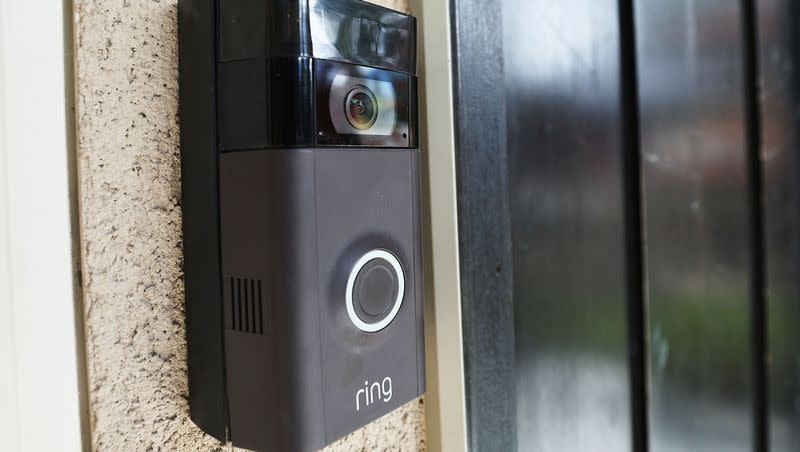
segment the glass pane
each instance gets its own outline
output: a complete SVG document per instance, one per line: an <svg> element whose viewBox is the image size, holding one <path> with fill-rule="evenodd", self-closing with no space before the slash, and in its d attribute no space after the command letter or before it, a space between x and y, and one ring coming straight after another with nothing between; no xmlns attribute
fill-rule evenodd
<svg viewBox="0 0 800 452"><path fill-rule="evenodd" d="M752 282L759 264L751 259L753 227L749 159L742 3L725 0L633 0L633 29L620 34L620 2L613 0L487 0L483 2L455 2L460 242L469 435L472 450L569 451L627 451L641 438L654 451L748 451L754 448L758 415L755 411ZM788 0L758 0L762 67L767 253L770 312L768 330L772 354L772 443L787 450L798 443L800 371L795 333L800 325L800 277L799 186L796 131L800 123L793 87L797 80L791 58L799 54L792 21L800 9ZM629 280L628 254L632 243L643 245L644 279ZM632 175L641 178L641 216L625 207L639 194L624 191ZM636 338L636 308L646 304L645 333ZM637 372L637 340L646 338L648 359ZM639 131L640 157L625 152L637 137L629 133ZM634 50L637 62L620 61L621 47ZM648 391L638 388L645 366ZM644 303L635 291L637 281L644 285ZM643 242L624 234L642 229ZM620 41L630 31L637 42Z"/></svg>
<svg viewBox="0 0 800 452"><path fill-rule="evenodd" d="M623 452L631 449L630 389L627 359L626 293L622 162L618 16L616 0L507 0L503 2L505 78L505 93L507 101L507 135L513 269L513 292L515 347L516 443L519 451L568 451Z"/></svg>
<svg viewBox="0 0 800 452"><path fill-rule="evenodd" d="M639 0L635 1L639 83L645 253L649 323L650 445L651 452L697 451L750 451L753 443L751 364L749 202L744 103L741 3L728 0Z"/></svg>
<svg viewBox="0 0 800 452"><path fill-rule="evenodd" d="M800 109L800 70L797 66L800 55L800 43L796 31L800 18L800 3L795 0L759 0L757 4L759 39L762 128L762 147L767 295L768 316L767 333L770 351L769 368L769 432L771 451L776 452L796 451L800 442L800 339L800 255L800 158L800 118L797 114Z"/></svg>

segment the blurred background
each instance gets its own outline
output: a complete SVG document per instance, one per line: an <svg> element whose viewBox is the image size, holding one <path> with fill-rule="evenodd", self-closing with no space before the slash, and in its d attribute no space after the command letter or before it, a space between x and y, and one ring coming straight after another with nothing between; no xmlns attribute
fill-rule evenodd
<svg viewBox="0 0 800 452"><path fill-rule="evenodd" d="M798 276L798 181L798 54L796 25L798 6L788 1L681 0L677 1L497 0L479 8L457 1L457 139L460 230L490 229L502 238L492 241L461 234L461 252L469 435L471 448L534 451L588 450L597 451L790 451L800 445L800 364ZM488 137L471 135L490 115L501 115L499 132ZM474 187L503 186L486 201ZM490 362L483 344L491 337L499 341ZM485 25L487 11L502 10L500 22ZM476 67L482 59L502 69L489 73ZM503 29L502 37L475 34L475 30ZM483 258L484 266L464 263ZM476 161L489 167L476 172Z"/></svg>

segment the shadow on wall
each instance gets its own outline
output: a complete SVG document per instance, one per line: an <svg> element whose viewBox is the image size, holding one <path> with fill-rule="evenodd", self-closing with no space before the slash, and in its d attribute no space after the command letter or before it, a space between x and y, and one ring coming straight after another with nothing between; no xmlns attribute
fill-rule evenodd
<svg viewBox="0 0 800 452"><path fill-rule="evenodd" d="M201 432L190 420L188 414L184 328L184 291L182 273L180 161L177 86L177 0L146 2L74 0L76 65L81 245L93 450L144 450L151 449L228 451L227 447ZM419 399L325 449L329 451L371 450L376 449L425 450L423 402ZM406 1L377 2L404 11Z"/></svg>

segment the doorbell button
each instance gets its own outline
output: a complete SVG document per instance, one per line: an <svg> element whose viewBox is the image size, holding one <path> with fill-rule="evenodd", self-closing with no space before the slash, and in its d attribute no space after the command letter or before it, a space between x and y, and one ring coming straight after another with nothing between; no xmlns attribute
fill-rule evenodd
<svg viewBox="0 0 800 452"><path fill-rule="evenodd" d="M356 277L354 285L354 307L358 316L366 322L372 321L388 312L396 298L396 294L398 290L397 279L393 269L390 264L382 259L373 259L365 264Z"/></svg>
<svg viewBox="0 0 800 452"><path fill-rule="evenodd" d="M390 324L396 316L402 304L405 286L404 274L399 260L390 252L383 250L372 250L364 255L356 262L349 275L346 291L346 306L348 315L352 323L360 330L366 332L378 332Z"/></svg>

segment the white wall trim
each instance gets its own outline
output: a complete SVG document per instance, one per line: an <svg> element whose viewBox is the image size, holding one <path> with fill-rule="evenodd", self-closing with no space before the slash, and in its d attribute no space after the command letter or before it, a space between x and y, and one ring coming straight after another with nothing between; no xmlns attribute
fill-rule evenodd
<svg viewBox="0 0 800 452"><path fill-rule="evenodd" d="M71 187L74 164L72 137L68 107L72 99L71 66L65 57L72 44L68 37L72 12L68 1L0 0L0 433L6 451L83 451L80 377L83 373L81 319L78 315L74 218L75 192Z"/></svg>
<svg viewBox="0 0 800 452"><path fill-rule="evenodd" d="M423 182L425 230L426 282L425 302L427 387L426 408L427 446L430 451L462 452L467 450L466 408L465 395L457 219L452 67L449 0L409 0L410 12L418 17L419 52L421 146L423 159Z"/></svg>

